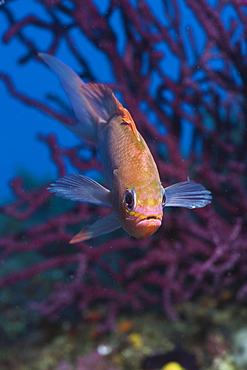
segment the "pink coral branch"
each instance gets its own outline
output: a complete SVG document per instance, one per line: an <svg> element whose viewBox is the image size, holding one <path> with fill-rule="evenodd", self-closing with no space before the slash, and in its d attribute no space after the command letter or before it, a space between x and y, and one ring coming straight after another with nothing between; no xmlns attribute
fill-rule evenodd
<svg viewBox="0 0 247 370"><path fill-rule="evenodd" d="M28 97L24 94L17 91L14 86L10 78L10 77L3 73L0 73L0 79L5 82L6 85L11 95L17 99L28 105L36 108L50 115L61 122L67 125L74 125L75 121L70 117L66 115L60 113L56 111L42 103L29 97Z"/></svg>
<svg viewBox="0 0 247 370"><path fill-rule="evenodd" d="M107 306L107 314L99 330L107 330L113 326L117 313L127 306L137 311L152 306L158 306L166 311L171 318L176 318L174 304L203 294L218 295L224 288L230 288L237 299L244 299L247 293L246 276L247 250L247 235L246 144L247 138L246 123L247 77L245 40L247 36L245 2L236 0L231 2L221 0L213 7L204 0L182 0L182 5L174 0L164 5L162 17L156 16L153 8L144 0L133 3L122 0L111 0L107 10L103 15L92 0L66 2L47 0L41 3L50 18L45 21L37 14L24 16L16 22L9 9L8 14L10 25L3 38L7 44L19 36L19 40L28 50L28 55L21 59L24 64L31 58L37 61L37 46L27 36L26 28L30 25L42 31L49 32L52 40L46 52L55 53L63 40L69 51L81 64L83 76L95 80L83 49L77 48L72 31L77 31L89 40L91 44L108 59L114 75L114 81L109 81L109 86L121 94L123 103L128 107L151 150L157 163L164 187L189 176L205 185L213 192L214 204L206 209L193 211L165 209L162 228L151 238L137 241L118 231L109 237L103 237L88 243L80 243L73 249L67 244L74 233L97 217L104 215L109 211L85 204L76 204L69 209L65 207L54 215L52 211L52 198L45 188L50 184L45 184L35 189L26 189L21 178L14 179L10 185L17 200L0 208L1 213L12 220L23 222L23 227L0 236L1 260L3 265L17 253L24 255L32 250L41 255L45 260L25 269L10 273L0 280L1 288L54 268L72 266L73 278L54 285L54 290L46 300L31 305L46 315L57 316L62 310L76 303L82 311L98 301ZM68 160L79 173L91 169L101 170L94 147L86 142L73 148L62 148L54 135L38 137L49 146L51 157L60 177L66 173L66 163ZM8 75L1 73L0 77L7 87L11 96L57 119L67 125L75 125L75 119L19 92ZM121 52L118 46L118 34L111 19L117 11L122 21L122 28L125 38ZM184 128L187 123L192 128L191 141L186 158L181 149ZM199 23L202 39L197 37L196 28L185 20L184 8L192 12ZM169 72L174 70L166 65L169 55L177 62L176 76ZM91 152L90 162L80 157L80 149L86 146ZM230 21L226 23L224 15L227 6L236 11ZM59 251L59 255L46 256L47 247ZM68 22L66 28L60 14L65 15ZM33 221L38 215L38 221Z"/></svg>

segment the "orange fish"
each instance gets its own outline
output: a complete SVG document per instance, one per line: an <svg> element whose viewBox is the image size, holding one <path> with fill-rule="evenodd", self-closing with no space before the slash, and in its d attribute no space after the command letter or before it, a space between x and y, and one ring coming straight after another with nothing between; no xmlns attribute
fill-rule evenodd
<svg viewBox="0 0 247 370"><path fill-rule="evenodd" d="M108 189L89 178L78 174L72 174L61 178L51 185L49 191L63 198L84 202L92 203L101 206L111 207L112 211L109 215L82 229L69 243L82 241L111 232L122 227L125 231L136 238L144 238L153 234L161 225L164 206L179 206L189 208L200 208L210 203L211 196L209 191L203 186L190 180L177 183L166 188L162 186L156 164L146 143L137 128L128 110L124 108L114 95L111 89L103 84L89 83L84 83L74 71L53 56L40 52L40 57L56 72L66 92L78 121L76 125L67 127L81 136L96 143L101 159L106 182Z"/></svg>

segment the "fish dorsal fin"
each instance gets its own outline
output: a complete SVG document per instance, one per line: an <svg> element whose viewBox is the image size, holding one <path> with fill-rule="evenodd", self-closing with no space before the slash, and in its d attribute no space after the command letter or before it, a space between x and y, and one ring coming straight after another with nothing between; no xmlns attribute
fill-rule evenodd
<svg viewBox="0 0 247 370"><path fill-rule="evenodd" d="M137 129L133 119L131 115L127 109L122 106L122 105L115 96L111 89L105 85L92 83L88 83L81 86L81 90L87 98L97 115L100 116L102 121L108 121L115 115L119 114L123 119L124 123L128 125L131 129L135 136L138 141L140 141L140 136Z"/></svg>
<svg viewBox="0 0 247 370"><path fill-rule="evenodd" d="M140 136L133 119L131 115L127 109L122 106L120 108L119 106L120 113L124 121L124 123L128 125L131 129L134 134L134 135L139 142L140 140Z"/></svg>
<svg viewBox="0 0 247 370"><path fill-rule="evenodd" d="M89 111L95 122L107 122L112 115L116 114L120 114L119 108L120 104L114 95L111 89L107 86L102 84L92 83L88 83L80 86L80 92L85 100L85 105L87 106L87 110Z"/></svg>
<svg viewBox="0 0 247 370"><path fill-rule="evenodd" d="M105 123L110 121L113 116L117 115L121 116L125 124L128 124L137 140L140 141L140 136L133 120L128 110L124 108L115 96L111 89L107 85L92 83L84 83L76 73L54 56L44 53L39 53L39 55L55 72L58 76L67 95L71 103L74 113L78 120L77 124L71 125L64 125L74 132L91 141L97 141L97 125L100 123Z"/></svg>

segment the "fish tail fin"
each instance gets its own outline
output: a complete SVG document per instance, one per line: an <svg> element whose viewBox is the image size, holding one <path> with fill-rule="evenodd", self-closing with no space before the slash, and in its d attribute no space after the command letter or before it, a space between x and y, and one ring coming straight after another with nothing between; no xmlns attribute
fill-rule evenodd
<svg viewBox="0 0 247 370"><path fill-rule="evenodd" d="M89 83L85 84L77 74L69 67L54 56L44 53L39 53L39 55L43 60L57 75L71 103L74 112L79 122L72 126L67 125L65 126L80 136L94 142L96 141L97 133L97 124L108 122L110 118L119 113L122 106L115 97L111 89L103 84Z"/></svg>

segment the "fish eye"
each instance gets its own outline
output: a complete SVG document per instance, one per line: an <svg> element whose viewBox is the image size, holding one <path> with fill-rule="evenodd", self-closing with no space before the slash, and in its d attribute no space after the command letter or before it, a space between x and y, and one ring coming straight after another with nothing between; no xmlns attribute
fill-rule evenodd
<svg viewBox="0 0 247 370"><path fill-rule="evenodd" d="M135 202L135 191L132 189L127 189L124 194L124 200L125 206L128 210L132 210L134 208Z"/></svg>

